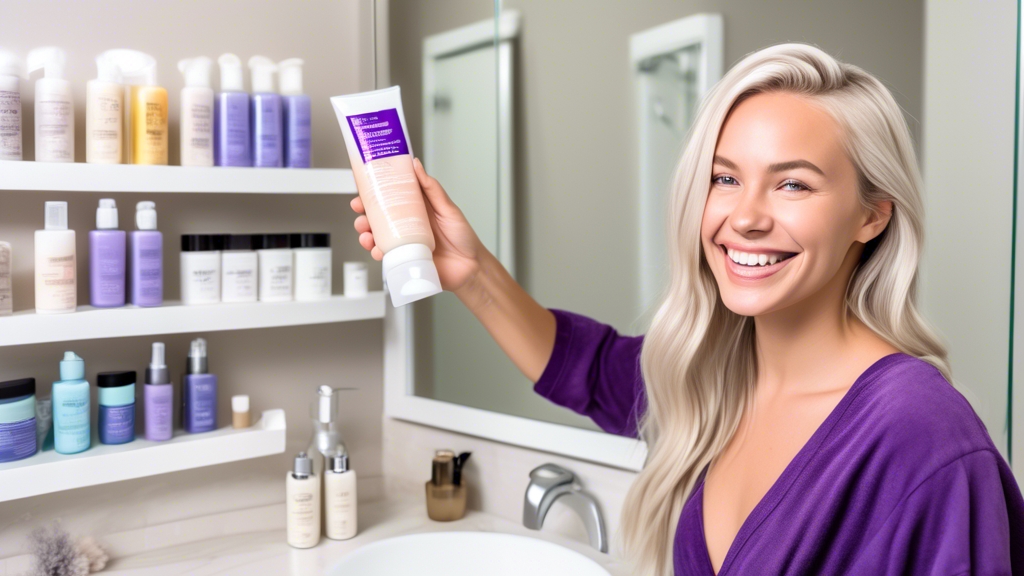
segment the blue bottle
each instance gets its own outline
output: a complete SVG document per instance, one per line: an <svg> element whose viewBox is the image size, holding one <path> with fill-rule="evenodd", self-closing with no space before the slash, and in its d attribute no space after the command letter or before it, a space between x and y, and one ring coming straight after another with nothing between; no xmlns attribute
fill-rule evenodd
<svg viewBox="0 0 1024 576"><path fill-rule="evenodd" d="M272 60L262 56L253 56L249 61L252 83L252 95L251 118L253 167L283 167L283 141L282 137L283 127L282 103L281 96L274 91L273 73L278 69Z"/></svg>
<svg viewBox="0 0 1024 576"><path fill-rule="evenodd" d="M134 441L135 437L135 395L136 371L122 371L120 372L105 372L97 375L97 385L99 389L98 434L101 444L122 444Z"/></svg>
<svg viewBox="0 0 1024 576"><path fill-rule="evenodd" d="M187 371L183 381L182 396L182 426L187 433L199 433L212 431L217 428L217 376L208 373L208 366L207 343L205 339L199 338L192 341L187 363Z"/></svg>
<svg viewBox="0 0 1024 576"><path fill-rule="evenodd" d="M32 456L37 452L36 414L35 399L35 378L22 379L0 382L0 463L18 460Z"/></svg>
<svg viewBox="0 0 1024 576"><path fill-rule="evenodd" d="M84 379L85 371L84 360L69 350L60 363L60 380L52 385L52 402L55 450L62 454L72 454L82 452L90 447L90 394L89 383Z"/></svg>
<svg viewBox="0 0 1024 576"><path fill-rule="evenodd" d="M309 168L311 164L311 101L308 95L303 94L302 77L302 59L293 58L278 63L280 91L282 96L284 157L284 166L288 168Z"/></svg>

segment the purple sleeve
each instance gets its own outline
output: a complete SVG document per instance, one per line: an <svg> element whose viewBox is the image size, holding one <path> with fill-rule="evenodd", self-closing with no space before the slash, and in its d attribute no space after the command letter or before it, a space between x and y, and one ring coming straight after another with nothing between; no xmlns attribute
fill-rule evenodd
<svg viewBox="0 0 1024 576"><path fill-rule="evenodd" d="M552 309L556 319L556 338L551 357L533 390L554 403L589 417L604 431L623 436L638 437L638 419L644 408L644 391L639 363L643 336L627 337L619 335L612 327L574 313Z"/></svg>
<svg viewBox="0 0 1024 576"><path fill-rule="evenodd" d="M918 576L1008 575L1021 573L1024 560L1024 526L1020 526L1021 511L1024 506L1012 475L1002 458L989 450L980 450L961 457L939 469L912 492L897 506L862 555L881 574L904 574Z"/></svg>

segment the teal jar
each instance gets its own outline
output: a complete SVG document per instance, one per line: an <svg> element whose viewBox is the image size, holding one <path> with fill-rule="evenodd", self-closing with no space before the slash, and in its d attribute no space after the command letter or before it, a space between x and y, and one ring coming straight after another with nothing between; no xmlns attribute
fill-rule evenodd
<svg viewBox="0 0 1024 576"><path fill-rule="evenodd" d="M37 453L37 438L35 414L35 378L26 378L12 381L0 382L0 462L9 462L29 457Z"/></svg>

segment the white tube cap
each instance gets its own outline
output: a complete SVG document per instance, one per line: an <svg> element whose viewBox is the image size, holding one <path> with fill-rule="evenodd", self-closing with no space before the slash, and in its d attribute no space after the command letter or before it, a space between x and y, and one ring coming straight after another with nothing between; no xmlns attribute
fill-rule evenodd
<svg viewBox="0 0 1024 576"><path fill-rule="evenodd" d="M45 230L67 230L68 214L68 206L66 201L47 201L44 206L45 212Z"/></svg>
<svg viewBox="0 0 1024 576"><path fill-rule="evenodd" d="M139 230L157 230L157 215L154 202L150 201L137 202L136 211L136 225Z"/></svg>
<svg viewBox="0 0 1024 576"><path fill-rule="evenodd" d="M220 92L244 92L242 63L240 59L237 55L230 53L224 53L218 59L221 73L220 86Z"/></svg>
<svg viewBox="0 0 1024 576"><path fill-rule="evenodd" d="M251 73L252 93L275 93L273 76L277 69L277 65L267 57L257 55L251 57L248 62Z"/></svg>
<svg viewBox="0 0 1024 576"><path fill-rule="evenodd" d="M185 85L188 87L202 87L209 88L211 85L210 76L212 65L212 60L204 56L194 58L184 59L178 62L178 69L184 75Z"/></svg>
<svg viewBox="0 0 1024 576"><path fill-rule="evenodd" d="M390 293L393 306L398 307L442 292L441 283L429 247L423 244L407 244L393 249L383 256L383 270L388 290Z"/></svg>
<svg viewBox="0 0 1024 576"><path fill-rule="evenodd" d="M118 214L115 200L111 199L100 199L98 208L96 214L96 223L97 229L104 230L112 230L118 228Z"/></svg>
<svg viewBox="0 0 1024 576"><path fill-rule="evenodd" d="M248 395L236 395L232 397L232 411L238 413L245 413L249 411L250 407L250 400Z"/></svg>

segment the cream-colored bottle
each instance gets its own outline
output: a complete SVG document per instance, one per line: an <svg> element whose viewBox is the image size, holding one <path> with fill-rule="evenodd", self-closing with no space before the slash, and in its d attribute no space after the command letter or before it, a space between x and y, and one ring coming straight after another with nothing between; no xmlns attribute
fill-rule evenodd
<svg viewBox="0 0 1024 576"><path fill-rule="evenodd" d="M37 314L67 313L76 311L77 301L76 256L75 230L68 230L68 211L67 202L51 202L45 202L45 229L35 231L35 305Z"/></svg>
<svg viewBox="0 0 1024 576"><path fill-rule="evenodd" d="M338 540L344 540L354 537L357 532L357 479L355 470L349 470L348 455L332 455L327 458L327 465L324 474L324 491L326 536L331 539Z"/></svg>
<svg viewBox="0 0 1024 576"><path fill-rule="evenodd" d="M124 88L121 82L120 68L114 61L102 55L96 58L98 73L97 78L88 82L86 88L86 163L117 164L122 162L124 132L123 125L124 103Z"/></svg>
<svg viewBox="0 0 1024 576"><path fill-rule="evenodd" d="M293 470L288 473L286 482L287 532L288 545L298 548L310 548L317 545L321 537L320 496L321 492L319 479L313 474L312 460L308 458L305 452L300 452L295 459Z"/></svg>

